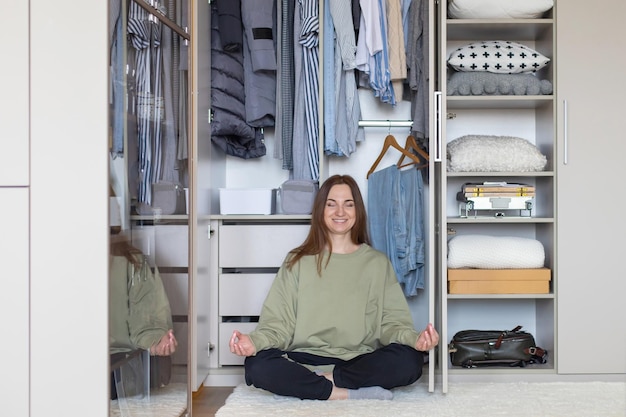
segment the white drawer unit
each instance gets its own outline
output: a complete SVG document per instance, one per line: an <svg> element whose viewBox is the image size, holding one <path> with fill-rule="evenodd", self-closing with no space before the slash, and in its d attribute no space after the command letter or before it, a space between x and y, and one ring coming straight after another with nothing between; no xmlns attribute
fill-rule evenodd
<svg viewBox="0 0 626 417"><path fill-rule="evenodd" d="M290 250L300 245L305 239L309 229L309 225L303 224L245 224L221 225L219 239L219 268L248 268L279 267Z"/></svg>
<svg viewBox="0 0 626 417"><path fill-rule="evenodd" d="M155 226L155 256L159 261L160 267L187 267L189 262L188 257L189 250L187 225L167 225L165 226Z"/></svg>
<svg viewBox="0 0 626 417"><path fill-rule="evenodd" d="M258 274L236 273L222 273L219 279L219 312L220 316L259 316L266 296L272 284L275 274Z"/></svg>
<svg viewBox="0 0 626 417"><path fill-rule="evenodd" d="M257 324L256 322L225 322L219 324L219 343L218 347L219 351L219 361L221 366L236 365L243 365L244 361L244 357L236 355L230 352L229 341L234 330L238 330L243 333L248 333L254 330Z"/></svg>
<svg viewBox="0 0 626 417"><path fill-rule="evenodd" d="M159 268L167 267L180 268L188 268L188 234L186 225L134 225L132 232L132 243L146 255L153 260Z"/></svg>
<svg viewBox="0 0 626 417"><path fill-rule="evenodd" d="M289 251L303 243L309 231L309 218L305 216L298 218L289 217L265 216L242 217L232 216L222 216L211 224L217 244L217 255L212 274L212 292L211 299L214 304L215 318L211 320L212 324L211 336L215 350L210 355L211 367L227 367L218 374L223 376L233 366L233 373L240 372L245 359L231 353L228 344L234 330L248 333L255 329L263 304L278 271Z"/></svg>

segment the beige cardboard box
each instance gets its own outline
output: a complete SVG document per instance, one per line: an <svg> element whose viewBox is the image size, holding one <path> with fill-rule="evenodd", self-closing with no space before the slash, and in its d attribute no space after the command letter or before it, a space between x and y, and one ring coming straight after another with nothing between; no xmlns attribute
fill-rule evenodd
<svg viewBox="0 0 626 417"><path fill-rule="evenodd" d="M449 293L452 294L545 294L550 292L550 286L551 272L549 268L526 269L478 269L460 268L458 269L448 269Z"/></svg>

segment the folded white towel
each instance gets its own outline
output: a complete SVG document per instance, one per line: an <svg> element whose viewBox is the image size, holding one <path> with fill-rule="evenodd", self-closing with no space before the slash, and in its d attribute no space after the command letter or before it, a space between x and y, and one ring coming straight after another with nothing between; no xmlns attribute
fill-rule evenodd
<svg viewBox="0 0 626 417"><path fill-rule="evenodd" d="M544 267L545 253L542 243L534 239L520 237L479 235L473 234L471 235L459 235L452 238L448 243L448 268L510 269L519 268L539 268Z"/></svg>

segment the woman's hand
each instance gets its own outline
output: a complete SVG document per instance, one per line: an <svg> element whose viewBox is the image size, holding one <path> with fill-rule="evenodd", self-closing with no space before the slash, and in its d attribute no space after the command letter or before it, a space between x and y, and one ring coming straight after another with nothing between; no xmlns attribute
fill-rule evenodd
<svg viewBox="0 0 626 417"><path fill-rule="evenodd" d="M162 336L158 343L154 344L150 349L150 354L154 356L169 356L175 352L178 343L173 333L173 330L170 329L167 333Z"/></svg>
<svg viewBox="0 0 626 417"><path fill-rule="evenodd" d="M230 352L239 356L252 356L256 354L256 349L251 339L247 334L243 334L236 329L233 333L229 342Z"/></svg>
<svg viewBox="0 0 626 417"><path fill-rule="evenodd" d="M422 333L421 333L416 342L415 349L419 351L427 351L433 348L438 345L439 341L439 334L430 322Z"/></svg>

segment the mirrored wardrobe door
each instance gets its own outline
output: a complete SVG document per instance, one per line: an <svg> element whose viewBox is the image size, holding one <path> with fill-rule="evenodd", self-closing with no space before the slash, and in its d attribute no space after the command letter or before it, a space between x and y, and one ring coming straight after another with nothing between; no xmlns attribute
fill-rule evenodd
<svg viewBox="0 0 626 417"><path fill-rule="evenodd" d="M110 72L110 206L109 331L111 416L186 416L190 411L189 363L189 297L190 281L189 258L189 214L186 191L189 187L189 120L190 37L187 31L189 10L187 0L109 0Z"/></svg>

